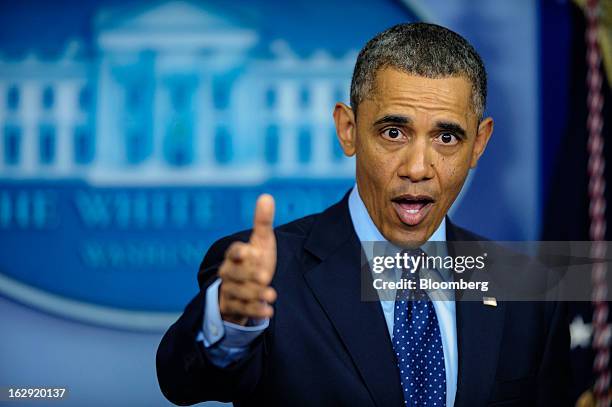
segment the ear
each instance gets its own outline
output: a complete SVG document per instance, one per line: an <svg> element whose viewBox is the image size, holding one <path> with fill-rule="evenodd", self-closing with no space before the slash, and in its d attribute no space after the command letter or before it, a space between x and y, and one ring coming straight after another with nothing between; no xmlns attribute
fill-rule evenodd
<svg viewBox="0 0 612 407"><path fill-rule="evenodd" d="M333 114L337 136L345 155L350 157L354 155L356 151L355 143L356 129L355 116L353 111L350 107L343 103L339 102L335 106Z"/></svg>
<svg viewBox="0 0 612 407"><path fill-rule="evenodd" d="M479 124L473 149L470 164L470 168L475 168L488 143L493 131L494 123L492 117L488 117L483 120Z"/></svg>

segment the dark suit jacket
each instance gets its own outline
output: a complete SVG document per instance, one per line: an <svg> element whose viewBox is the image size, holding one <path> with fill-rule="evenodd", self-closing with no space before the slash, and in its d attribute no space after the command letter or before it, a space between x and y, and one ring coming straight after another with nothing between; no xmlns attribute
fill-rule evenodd
<svg viewBox="0 0 612 407"><path fill-rule="evenodd" d="M360 268L360 245L350 219L347 194L344 199L320 214L309 216L276 228L277 248L277 270L272 283L279 294L269 328L251 345L247 358L225 368L218 368L209 362L202 344L196 337L202 326L205 290L214 281L228 244L236 240L247 241L251 232L246 231L219 240L210 249L202 262L198 276L201 291L189 304L182 315L163 337L157 353L157 375L162 392L172 402L183 405L209 400L232 401L238 406L403 406L403 397L394 354L380 303L361 301L361 285L356 273ZM486 406L566 406L565 393L567 389L569 338L564 306L556 302L500 302L497 307L486 306L480 301L456 301L458 353L458 384L455 405L469 407ZM482 240L475 235L447 222L447 241Z"/></svg>

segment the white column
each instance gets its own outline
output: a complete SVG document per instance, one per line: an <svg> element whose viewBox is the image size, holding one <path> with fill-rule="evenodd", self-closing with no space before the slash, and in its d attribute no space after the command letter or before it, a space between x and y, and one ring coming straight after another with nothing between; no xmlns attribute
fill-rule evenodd
<svg viewBox="0 0 612 407"><path fill-rule="evenodd" d="M231 115L231 120L233 132L234 154L232 166L242 166L257 171L263 171L268 165L265 158L265 144L268 125L278 125L278 119L274 112L268 109L264 101L265 92L269 87L269 83L264 83L260 78L250 80L242 79L237 82L231 93L230 107L226 111L226 117Z"/></svg>
<svg viewBox="0 0 612 407"><path fill-rule="evenodd" d="M297 166L298 151L297 138L298 136L296 122L299 114L298 99L298 85L293 81L283 81L278 83L277 92L277 101L278 117L280 118L279 139L279 161L278 168L281 173L290 173L296 170Z"/></svg>
<svg viewBox="0 0 612 407"><path fill-rule="evenodd" d="M97 112L95 138L95 155L91 165L101 171L117 168L118 157L124 157L125 142L123 139L123 133L118 130L116 112L120 112L121 107L114 109L114 105L122 102L117 93L107 57L103 57L99 67L99 78L96 108Z"/></svg>
<svg viewBox="0 0 612 407"><path fill-rule="evenodd" d="M314 172L325 172L331 166L332 156L331 144L329 138L329 123L333 107L333 102L332 87L328 81L319 81L314 84L311 89L311 109L313 128L313 138L312 159L310 164Z"/></svg>
<svg viewBox="0 0 612 407"><path fill-rule="evenodd" d="M33 175L37 168L39 163L39 126L38 119L41 102L40 84L34 81L27 81L22 83L20 90L20 100L19 104L21 127L22 125L19 164L19 171L25 175Z"/></svg>
<svg viewBox="0 0 612 407"><path fill-rule="evenodd" d="M148 160L151 166L158 168L165 166L165 162L163 144L165 131L167 112L169 111L168 94L167 90L163 85L162 79L159 72L155 69L156 75L154 87L153 104L153 115L152 138L152 149L151 154Z"/></svg>
<svg viewBox="0 0 612 407"><path fill-rule="evenodd" d="M54 169L59 173L66 174L70 172L73 167L75 158L74 149L75 116L79 108L79 91L86 84L77 82L59 82L55 90L56 96L55 112L57 125L56 132L56 151Z"/></svg>
<svg viewBox="0 0 612 407"><path fill-rule="evenodd" d="M215 116L214 111L212 88L212 80L209 72L201 72L200 80L196 89L195 88L193 99L196 103L196 116L194 121L195 153L194 164L201 168L208 170L214 169L216 165L216 158L214 152L214 146L216 134L216 124L213 120Z"/></svg>
<svg viewBox="0 0 612 407"><path fill-rule="evenodd" d="M297 141L298 135L298 130L297 126L287 123L283 123L279 128L278 170L284 174L293 172L297 169L298 147Z"/></svg>

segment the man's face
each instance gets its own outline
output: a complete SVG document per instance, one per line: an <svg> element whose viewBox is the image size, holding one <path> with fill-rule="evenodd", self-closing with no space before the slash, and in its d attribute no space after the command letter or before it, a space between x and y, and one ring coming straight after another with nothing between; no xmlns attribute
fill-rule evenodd
<svg viewBox="0 0 612 407"><path fill-rule="evenodd" d="M412 75L390 68L378 70L372 92L359 104L356 121L351 108L339 103L334 112L338 134L346 155L356 154L356 176L359 191L371 218L386 239L402 246L419 245L427 241L437 228L461 190L470 168L474 168L487 143L493 128L492 120L488 118L479 123L471 105L472 93L470 82L462 77L450 77L435 79Z"/></svg>

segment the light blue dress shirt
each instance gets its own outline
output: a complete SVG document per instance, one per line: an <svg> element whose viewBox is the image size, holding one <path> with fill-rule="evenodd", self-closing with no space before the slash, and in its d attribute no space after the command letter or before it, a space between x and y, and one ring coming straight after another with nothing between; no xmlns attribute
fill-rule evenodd
<svg viewBox="0 0 612 407"><path fill-rule="evenodd" d="M212 363L220 367L224 367L235 361L239 360L248 350L249 344L268 327L269 320L257 321L252 321L246 326L242 326L221 320L218 302L219 279L207 288L203 328L197 340L202 341ZM456 309L454 300L435 300L433 304L440 327L444 356L447 391L446 405L451 407L454 403L457 387L458 358L456 326ZM349 211L355 231L360 241L365 242L382 242L386 240L379 231L371 219L355 185L349 196ZM380 302L388 329L389 338L392 339L394 319L394 301L382 300ZM446 222L444 219L428 241L446 241Z"/></svg>

